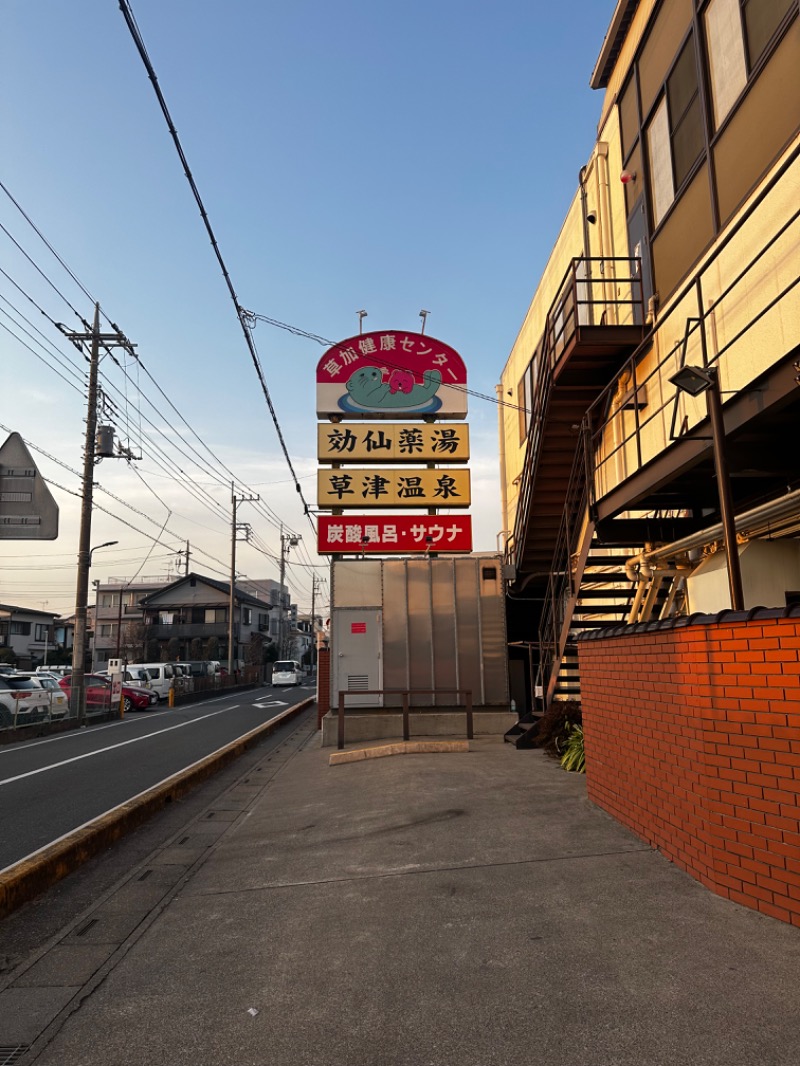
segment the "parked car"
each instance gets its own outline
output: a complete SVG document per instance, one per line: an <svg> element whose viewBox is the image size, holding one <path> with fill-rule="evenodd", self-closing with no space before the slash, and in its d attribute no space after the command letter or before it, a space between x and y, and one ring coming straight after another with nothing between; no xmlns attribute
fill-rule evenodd
<svg viewBox="0 0 800 1066"><path fill-rule="evenodd" d="M170 688L173 683L175 675L172 663L147 663L145 664L129 664L127 669L134 673L138 670L146 670L150 678L150 686L157 694L159 699L164 700L168 698Z"/></svg>
<svg viewBox="0 0 800 1066"><path fill-rule="evenodd" d="M69 708L68 700L60 686L58 677L47 673L18 671L15 678L27 678L34 683L34 687L39 686L49 693L49 709L51 718L63 718L68 714Z"/></svg>
<svg viewBox="0 0 800 1066"><path fill-rule="evenodd" d="M123 677L123 682L142 688L152 689L151 677L148 671L141 667L134 666L133 668L126 668ZM110 679L112 673L107 670L97 670L95 675Z"/></svg>
<svg viewBox="0 0 800 1066"><path fill-rule="evenodd" d="M46 720L50 714L51 693L36 679L29 674L14 673L0 673L0 729L20 725L26 725Z"/></svg>
<svg viewBox="0 0 800 1066"><path fill-rule="evenodd" d="M85 679L86 702L87 712L101 712L110 710L112 702L111 686L111 679L97 674L86 674ZM148 708L158 700L150 690L123 683L122 690L123 708L126 713L134 709L141 710ZM58 681L69 699L71 693L72 674Z"/></svg>

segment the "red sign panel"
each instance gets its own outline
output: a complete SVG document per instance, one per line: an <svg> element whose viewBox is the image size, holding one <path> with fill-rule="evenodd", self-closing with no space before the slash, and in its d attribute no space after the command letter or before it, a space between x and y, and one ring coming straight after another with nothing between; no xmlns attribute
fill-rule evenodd
<svg viewBox="0 0 800 1066"><path fill-rule="evenodd" d="M453 348L430 336L403 331L387 330L368 333L344 340L328 349L319 361L316 374L317 388L317 413L320 418L347 415L351 417L404 417L430 415L447 418L465 418L467 413L466 368L460 356Z"/></svg>
<svg viewBox="0 0 800 1066"><path fill-rule="evenodd" d="M388 554L467 553L472 551L472 536L471 515L446 516L394 515L381 516L355 515L340 516L318 515L318 553Z"/></svg>

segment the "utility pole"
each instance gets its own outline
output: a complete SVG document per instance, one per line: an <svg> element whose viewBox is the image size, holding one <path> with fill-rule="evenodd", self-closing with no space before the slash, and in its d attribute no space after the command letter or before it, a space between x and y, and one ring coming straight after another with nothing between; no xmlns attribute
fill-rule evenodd
<svg viewBox="0 0 800 1066"><path fill-rule="evenodd" d="M286 564L286 557L291 547L297 546L301 538L299 535L285 534L281 527L281 546L279 592L280 609L279 628L279 653L283 659L288 656L288 643L285 631L285 609L283 599L283 594Z"/></svg>
<svg viewBox="0 0 800 1066"><path fill-rule="evenodd" d="M75 621L70 702L70 713L75 715L79 725L85 724L85 663L89 572L91 564L91 551L90 546L94 473L96 451L99 354L101 344L107 349L112 346L122 346L132 353L133 345L119 331L109 334L101 334L99 325L100 311L96 302L92 329L82 333L67 330L61 323L56 325L85 356L84 343L90 342L87 410L78 559L78 567L75 602Z"/></svg>
<svg viewBox="0 0 800 1066"><path fill-rule="evenodd" d="M185 553L185 563L184 576L188 576L189 572L190 555L192 554L190 551L190 544L187 538Z"/></svg>
<svg viewBox="0 0 800 1066"><path fill-rule="evenodd" d="M315 606L317 587L317 575L312 573L312 589L311 612L311 663L312 671L316 664L316 635L315 612Z"/></svg>
<svg viewBox="0 0 800 1066"><path fill-rule="evenodd" d="M231 545L231 559L228 630L228 677L233 677L234 644L235 571L237 532L245 529L249 536L249 525L241 523L237 524L237 504L241 502L255 502L261 499L259 495L236 497L234 482L231 482L232 522ZM189 547L187 541L187 574Z"/></svg>

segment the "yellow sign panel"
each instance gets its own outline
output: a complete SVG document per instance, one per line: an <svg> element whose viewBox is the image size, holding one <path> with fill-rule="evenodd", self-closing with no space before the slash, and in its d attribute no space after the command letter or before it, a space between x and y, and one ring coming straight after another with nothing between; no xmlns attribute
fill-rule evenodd
<svg viewBox="0 0 800 1066"><path fill-rule="evenodd" d="M465 508L470 506L470 475L467 469L378 469L338 468L318 471L318 504L320 508L403 508L407 507L426 508Z"/></svg>
<svg viewBox="0 0 800 1066"><path fill-rule="evenodd" d="M461 463L469 460L469 428L467 424L452 425L420 424L388 424L384 422L351 424L324 423L318 424L318 460L324 463L366 462L371 463L432 462Z"/></svg>

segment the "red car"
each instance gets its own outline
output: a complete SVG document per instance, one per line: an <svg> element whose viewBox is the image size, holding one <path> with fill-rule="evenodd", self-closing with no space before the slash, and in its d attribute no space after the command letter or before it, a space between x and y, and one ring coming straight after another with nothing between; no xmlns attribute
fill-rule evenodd
<svg viewBox="0 0 800 1066"><path fill-rule="evenodd" d="M86 703L87 712L96 711L108 711L111 707L111 681L107 678L87 673L85 677ZM150 690L123 683L122 688L123 706L126 713L134 709L141 710L148 709L157 699ZM71 691L71 674L59 679L59 684L69 698Z"/></svg>

